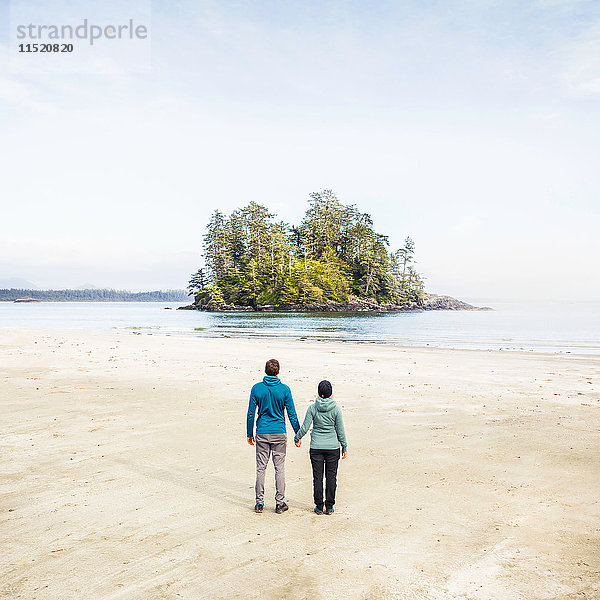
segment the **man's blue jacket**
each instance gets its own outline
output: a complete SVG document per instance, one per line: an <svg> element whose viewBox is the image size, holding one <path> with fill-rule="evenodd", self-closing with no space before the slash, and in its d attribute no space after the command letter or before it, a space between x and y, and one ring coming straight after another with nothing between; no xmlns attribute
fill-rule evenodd
<svg viewBox="0 0 600 600"><path fill-rule="evenodd" d="M258 408L258 417L256 423L256 433L286 433L286 428L284 414L284 409L287 410L288 418L295 433L300 428L290 388L281 382L277 376L265 376L262 382L257 383L253 386L251 391L247 416L247 437L253 436L255 414Z"/></svg>

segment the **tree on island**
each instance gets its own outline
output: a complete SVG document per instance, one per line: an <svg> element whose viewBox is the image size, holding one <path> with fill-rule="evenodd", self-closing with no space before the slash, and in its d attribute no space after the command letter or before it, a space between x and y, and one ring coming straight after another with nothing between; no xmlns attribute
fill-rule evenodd
<svg viewBox="0 0 600 600"><path fill-rule="evenodd" d="M193 274L191 278L187 287L189 291L189 295L195 295L198 291L202 290L206 287L208 283L208 279L205 273L204 269L200 268L197 272Z"/></svg>
<svg viewBox="0 0 600 600"><path fill-rule="evenodd" d="M407 236L404 247L390 253L388 237L376 232L370 215L359 211L355 205L343 205L331 190L310 193L309 206L299 227L274 221L275 215L264 206L253 202L227 216L217 210L211 215L203 240L204 269L200 269L192 276L188 288L198 305L217 307L226 304L246 306L267 305L301 305L331 301L346 302L353 297L402 306L422 303L424 297L423 280L414 268L414 242Z"/></svg>

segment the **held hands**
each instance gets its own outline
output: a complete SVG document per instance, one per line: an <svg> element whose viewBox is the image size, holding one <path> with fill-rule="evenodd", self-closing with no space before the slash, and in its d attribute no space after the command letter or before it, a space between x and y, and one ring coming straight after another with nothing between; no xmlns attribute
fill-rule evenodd
<svg viewBox="0 0 600 600"><path fill-rule="evenodd" d="M255 441L253 436L247 438L247 443L252 446L254 446ZM294 443L296 447L301 447L302 441L301 439ZM347 454L348 455L347 451L343 451L342 453L342 457L340 458L344 459L347 458Z"/></svg>

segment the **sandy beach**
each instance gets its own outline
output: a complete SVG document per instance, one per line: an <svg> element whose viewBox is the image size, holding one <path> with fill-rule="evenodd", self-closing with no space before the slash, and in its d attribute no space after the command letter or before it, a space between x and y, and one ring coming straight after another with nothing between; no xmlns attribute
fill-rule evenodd
<svg viewBox="0 0 600 600"><path fill-rule="evenodd" d="M8 599L311 599L539 600L600 598L600 357L489 351L472 351L224 338L194 338L71 331L0 330L0 465L0 597ZM254 455L244 436L249 388L261 378L265 359L280 359L282 380L291 386L299 415L302 419L321 378L330 378L345 419L350 455L340 466L336 513L330 517L313 515L308 437L300 450L288 441L287 478L288 513L275 515L272 465L268 470L265 513L253 514Z"/></svg>

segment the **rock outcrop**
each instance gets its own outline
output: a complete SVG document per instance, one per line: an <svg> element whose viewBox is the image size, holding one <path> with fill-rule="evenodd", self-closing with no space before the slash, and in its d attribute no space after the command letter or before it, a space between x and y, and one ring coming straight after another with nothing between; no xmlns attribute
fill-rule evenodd
<svg viewBox="0 0 600 600"><path fill-rule="evenodd" d="M227 305L200 305L192 304L187 306L179 307L179 310L202 310L212 312L353 312L398 312L436 310L493 310L487 307L477 307L448 296L428 294L421 304L413 302L407 305L402 306L391 303L381 303L371 300L352 298L346 302L329 301L325 303L315 303L296 305L258 305L253 307L249 306Z"/></svg>
<svg viewBox="0 0 600 600"><path fill-rule="evenodd" d="M449 296L444 295L428 294L422 306L422 310L471 310L469 311L494 310L489 307L477 307L464 302Z"/></svg>

